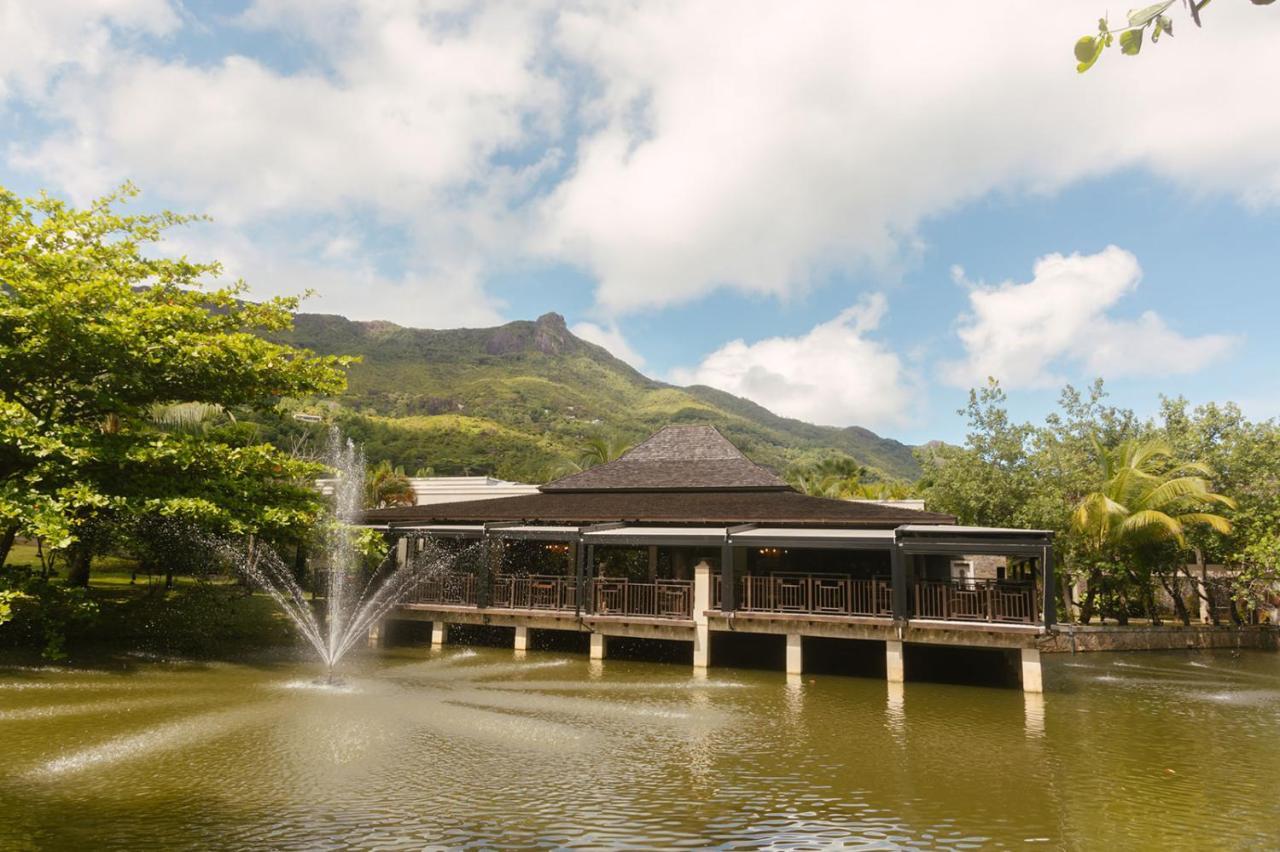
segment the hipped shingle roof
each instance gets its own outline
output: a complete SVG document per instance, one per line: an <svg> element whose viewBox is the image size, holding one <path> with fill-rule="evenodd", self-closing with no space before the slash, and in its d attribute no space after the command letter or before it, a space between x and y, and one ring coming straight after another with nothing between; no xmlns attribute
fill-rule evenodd
<svg viewBox="0 0 1280 852"><path fill-rule="evenodd" d="M671 491L707 490L726 491L749 490L788 490L790 486L772 472L750 461L713 426L667 426L614 460L551 482L539 489L546 493L565 492Z"/></svg>

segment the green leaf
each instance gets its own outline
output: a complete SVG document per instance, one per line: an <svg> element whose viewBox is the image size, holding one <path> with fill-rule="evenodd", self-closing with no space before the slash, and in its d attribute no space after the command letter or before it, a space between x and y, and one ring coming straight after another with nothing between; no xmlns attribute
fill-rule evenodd
<svg viewBox="0 0 1280 852"><path fill-rule="evenodd" d="M1167 2L1154 4L1135 11L1131 10L1128 15L1129 25L1136 27L1142 27L1149 23L1163 13L1173 4L1173 0Z"/></svg>
<svg viewBox="0 0 1280 852"><path fill-rule="evenodd" d="M1074 54L1078 62L1077 69L1078 73L1085 73L1097 60L1105 46L1103 40L1090 36L1085 36L1078 40L1074 49Z"/></svg>
<svg viewBox="0 0 1280 852"><path fill-rule="evenodd" d="M1136 55L1140 52L1143 40L1144 30L1128 30L1120 35L1121 52L1126 55Z"/></svg>
<svg viewBox="0 0 1280 852"><path fill-rule="evenodd" d="M1091 61L1096 55L1096 47L1097 39L1091 36L1084 36L1077 41L1074 48L1074 54L1077 60L1082 63Z"/></svg>

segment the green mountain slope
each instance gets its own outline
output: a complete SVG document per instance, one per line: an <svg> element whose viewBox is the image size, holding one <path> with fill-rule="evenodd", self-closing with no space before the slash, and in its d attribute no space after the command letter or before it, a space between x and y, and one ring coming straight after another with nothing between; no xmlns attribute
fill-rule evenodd
<svg viewBox="0 0 1280 852"><path fill-rule="evenodd" d="M363 442L372 462L387 458L411 471L428 466L439 474L482 473L533 481L554 474L564 461L580 456L582 443L591 436L616 434L632 442L669 423L709 423L715 425L755 460L779 470L802 457L837 450L890 477L915 479L920 472L908 446L857 427L843 429L818 426L778 416L752 402L709 387L679 388L649 379L602 348L574 336L557 313L486 329L415 330L384 322L359 322L332 315L299 314L287 341L326 354L359 354L363 360L351 368L348 390L335 413L352 436Z"/></svg>

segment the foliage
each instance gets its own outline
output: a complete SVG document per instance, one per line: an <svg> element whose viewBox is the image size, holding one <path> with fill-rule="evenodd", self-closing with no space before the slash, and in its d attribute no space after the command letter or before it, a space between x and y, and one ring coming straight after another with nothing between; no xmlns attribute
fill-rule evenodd
<svg viewBox="0 0 1280 852"><path fill-rule="evenodd" d="M367 470L365 480L365 508L380 508L414 505L417 498L403 467L392 468L390 462L385 459Z"/></svg>
<svg viewBox="0 0 1280 852"><path fill-rule="evenodd" d="M1131 411L1108 405L1101 381L1083 392L1068 385L1061 394L1059 409L1039 425L1011 421L1004 393L995 382L973 392L964 411L970 427L963 447L936 445L918 450L925 472L918 485L931 509L955 514L961 523L1053 530L1065 614L1087 617L1095 611L1121 618L1154 610L1153 591L1158 581L1172 592L1180 588L1171 581L1179 574L1193 580L1188 562L1226 564L1232 572L1239 600L1259 603L1275 595L1280 574L1280 553L1269 544L1280 523L1280 426L1271 421L1250 424L1235 405L1207 405L1191 410L1184 399L1165 399L1159 417L1143 423ZM1071 594L1073 582L1085 588L1082 600Z"/></svg>
<svg viewBox="0 0 1280 852"><path fill-rule="evenodd" d="M34 572L10 567L0 571L0 635L5 641L42 646L42 654L46 659L59 660L66 657L68 635L89 625L98 613L98 606L89 599L85 589L54 582Z"/></svg>
<svg viewBox="0 0 1280 852"><path fill-rule="evenodd" d="M321 357L266 338L289 328L297 299L242 302L245 285L207 286L221 272L218 264L149 256L144 249L161 241L164 231L192 220L172 213L124 215L116 209L137 192L130 185L80 210L44 195L26 200L0 188L0 437L0 521L44 542L52 550L70 550L79 583L87 579L88 558L109 538L112 524L140 514L182 518L214 529L280 534L314 518L319 501L309 483L319 470L258 441L252 426L210 417L214 411L267 409L281 398L340 392L347 358Z"/></svg>
<svg viewBox="0 0 1280 852"><path fill-rule="evenodd" d="M1162 35L1173 38L1173 20L1167 13L1174 4L1175 0L1166 0L1135 10L1129 10L1124 25L1113 29L1106 17L1099 19L1097 36L1086 35L1080 38L1074 46L1074 55L1077 62L1077 71L1082 74L1093 66L1106 48L1111 47L1118 38L1123 55L1138 55L1148 35L1152 44L1158 43ZM1183 0L1196 27L1201 27L1200 12L1209 4L1210 0ZM1269 5L1276 0L1249 0L1255 6Z"/></svg>

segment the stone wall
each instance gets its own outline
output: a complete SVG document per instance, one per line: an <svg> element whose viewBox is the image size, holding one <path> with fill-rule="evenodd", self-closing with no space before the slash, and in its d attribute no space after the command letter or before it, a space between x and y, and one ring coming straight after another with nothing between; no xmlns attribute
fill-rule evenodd
<svg viewBox="0 0 1280 852"><path fill-rule="evenodd" d="M1217 648L1250 648L1268 650L1280 650L1280 630L1273 626L1246 626L1242 627L1197 625L1189 626L1142 626L1056 625L1050 635L1041 640L1040 649L1046 652L1065 652L1208 649Z"/></svg>

